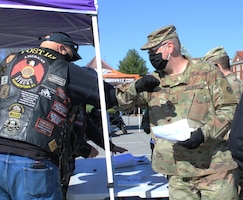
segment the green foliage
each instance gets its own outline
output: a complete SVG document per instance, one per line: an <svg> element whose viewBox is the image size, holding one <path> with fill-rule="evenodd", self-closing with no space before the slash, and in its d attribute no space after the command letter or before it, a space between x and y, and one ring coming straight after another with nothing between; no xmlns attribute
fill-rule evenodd
<svg viewBox="0 0 243 200"><path fill-rule="evenodd" d="M142 76L148 73L148 69L146 66L146 61L142 58L141 57L135 49L132 49L128 51L125 58L124 57L122 61L119 61L118 71L123 72L121 73L132 74L138 74L141 76Z"/></svg>
<svg viewBox="0 0 243 200"><path fill-rule="evenodd" d="M186 56L190 58L191 58L191 56L188 51L183 44L181 47L181 54Z"/></svg>

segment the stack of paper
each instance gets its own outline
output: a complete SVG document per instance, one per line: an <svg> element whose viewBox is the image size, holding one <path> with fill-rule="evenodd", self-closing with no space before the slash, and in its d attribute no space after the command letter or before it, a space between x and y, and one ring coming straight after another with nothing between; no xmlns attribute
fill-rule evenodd
<svg viewBox="0 0 243 200"><path fill-rule="evenodd" d="M190 129L187 119L183 119L172 123L164 125L151 127L155 137L164 139L168 140L172 142L183 141L190 138L192 130L193 131L195 130L191 128Z"/></svg>

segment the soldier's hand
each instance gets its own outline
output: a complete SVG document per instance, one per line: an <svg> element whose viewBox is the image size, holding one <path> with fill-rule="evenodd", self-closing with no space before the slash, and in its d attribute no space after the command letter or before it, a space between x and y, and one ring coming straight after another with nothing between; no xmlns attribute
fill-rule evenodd
<svg viewBox="0 0 243 200"><path fill-rule="evenodd" d="M204 142L204 136L203 136L201 128L198 128L196 131L192 132L191 133L191 137L188 139L184 141L180 141L176 143L180 145L181 145L189 149L196 149L199 145L200 147L200 144Z"/></svg>
<svg viewBox="0 0 243 200"><path fill-rule="evenodd" d="M152 92L155 87L159 86L160 82L158 79L151 75L144 75L143 77L136 81L135 86L136 91L139 93L144 91L151 92Z"/></svg>

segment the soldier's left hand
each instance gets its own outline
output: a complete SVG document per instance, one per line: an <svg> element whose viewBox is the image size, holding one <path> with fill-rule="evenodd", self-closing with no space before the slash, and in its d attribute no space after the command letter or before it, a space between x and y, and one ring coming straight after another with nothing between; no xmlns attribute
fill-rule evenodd
<svg viewBox="0 0 243 200"><path fill-rule="evenodd" d="M180 141L176 143L180 145L181 145L189 149L196 149L199 145L200 147L200 144L204 142L204 136L203 136L201 128L198 128L196 131L192 132L191 133L191 137L188 139L184 141Z"/></svg>

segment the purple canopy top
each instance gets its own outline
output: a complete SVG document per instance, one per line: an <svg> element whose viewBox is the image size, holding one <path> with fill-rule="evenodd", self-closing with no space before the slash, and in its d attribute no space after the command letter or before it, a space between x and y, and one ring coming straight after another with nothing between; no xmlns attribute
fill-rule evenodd
<svg viewBox="0 0 243 200"><path fill-rule="evenodd" d="M80 12L85 13L93 11L93 14L98 12L97 11L97 4L96 0L0 0L0 4L3 8L5 4L7 7L11 6L11 8L18 8L31 9L36 10L34 9L49 10L53 10L53 9L61 11L76 12Z"/></svg>
<svg viewBox="0 0 243 200"><path fill-rule="evenodd" d="M1 26L0 33L0 48L32 47L33 46L39 45L38 38L49 34L50 32L61 31L71 35L75 42L81 45L94 45L92 25L92 16L97 16L97 4L96 0L0 0L0 22Z"/></svg>

